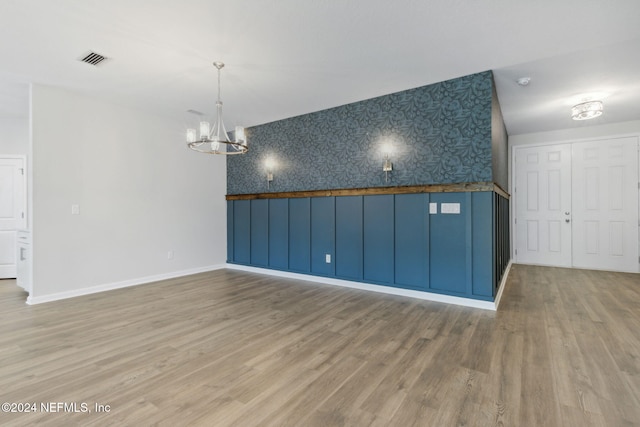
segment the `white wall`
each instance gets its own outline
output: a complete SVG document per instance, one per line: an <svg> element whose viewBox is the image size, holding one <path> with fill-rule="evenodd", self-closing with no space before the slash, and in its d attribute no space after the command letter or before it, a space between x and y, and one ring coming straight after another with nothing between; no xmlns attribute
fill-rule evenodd
<svg viewBox="0 0 640 427"><path fill-rule="evenodd" d="M590 139L605 139L614 136L636 135L640 133L640 120L634 121L603 125L596 125L553 131L509 136L509 146L524 145L535 145L566 142Z"/></svg>
<svg viewBox="0 0 640 427"><path fill-rule="evenodd" d="M29 125L28 118L4 118L0 118L0 155L4 154L15 155L27 155L29 144Z"/></svg>
<svg viewBox="0 0 640 427"><path fill-rule="evenodd" d="M204 155L188 150L184 144L183 123L100 101L57 88L35 85L31 89L32 174L33 290L29 302L40 302L218 267L226 261L226 163L223 157ZM71 215L72 204L79 205L80 215ZM167 259L168 251L174 251L174 259Z"/></svg>

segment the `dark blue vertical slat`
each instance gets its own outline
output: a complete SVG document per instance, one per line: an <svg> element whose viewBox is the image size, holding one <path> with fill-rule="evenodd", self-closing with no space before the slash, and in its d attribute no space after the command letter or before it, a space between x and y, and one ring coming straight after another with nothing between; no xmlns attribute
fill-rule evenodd
<svg viewBox="0 0 640 427"><path fill-rule="evenodd" d="M289 269L298 272L310 272L310 198L293 198L289 200Z"/></svg>
<svg viewBox="0 0 640 427"><path fill-rule="evenodd" d="M364 267L363 276L365 281L392 284L394 279L394 195L376 195L374 196L364 196L363 204L364 210L363 215Z"/></svg>
<svg viewBox="0 0 640 427"><path fill-rule="evenodd" d="M492 242L493 250L493 255L492 259L493 273L492 282L495 288L497 286L500 268L499 268L501 257L501 223L500 219L501 215L500 204L497 193L492 193L493 210L492 214L493 236Z"/></svg>
<svg viewBox="0 0 640 427"><path fill-rule="evenodd" d="M466 269L465 294L469 296L473 295L473 261L472 257L473 253L473 239L472 226L473 222L472 211L473 213L472 204L472 192L468 192L464 194L466 210L464 211L465 221L465 230L466 240L465 251Z"/></svg>
<svg viewBox="0 0 640 427"><path fill-rule="evenodd" d="M363 200L362 196L346 196L335 198L335 225L336 229L335 234L335 275L341 278L355 280L362 280L362 276L363 262L362 258L363 246Z"/></svg>
<svg viewBox="0 0 640 427"><path fill-rule="evenodd" d="M428 258L427 223L428 207L428 194L406 194L402 195L395 195L395 284L416 289L425 290L427 286Z"/></svg>
<svg viewBox="0 0 640 427"><path fill-rule="evenodd" d="M251 200L251 264L257 266L268 266L269 229L268 206L270 200L264 199L258 199L254 200Z"/></svg>
<svg viewBox="0 0 640 427"><path fill-rule="evenodd" d="M234 262L238 263L249 264L250 260L251 235L250 232L250 200L236 200L234 203L234 217L233 221L234 231L233 235L234 239L233 245L234 249Z"/></svg>
<svg viewBox="0 0 640 427"><path fill-rule="evenodd" d="M334 257L335 250L334 246L335 224L335 197L315 197L311 199L311 271L316 274L330 276L334 275ZM330 255L331 259L330 263L326 263L326 255Z"/></svg>
<svg viewBox="0 0 640 427"><path fill-rule="evenodd" d="M434 215L429 215L430 224L429 229L430 276L429 285L431 289L456 294L467 294L467 229L467 212L466 197L464 193L431 193L429 202L438 204L438 213ZM461 214L441 214L442 203L460 203Z"/></svg>
<svg viewBox="0 0 640 427"><path fill-rule="evenodd" d="M289 250L288 246L289 208L288 199L271 199L269 202L269 266L273 268L284 269L288 269Z"/></svg>
<svg viewBox="0 0 640 427"><path fill-rule="evenodd" d="M233 244L234 238L234 212L233 214L234 201L230 200L227 203L227 252L226 256L227 262L234 262L234 248Z"/></svg>
<svg viewBox="0 0 640 427"><path fill-rule="evenodd" d="M494 285L493 296L495 296L502 277L510 259L509 216L509 200L494 192L494 210L493 214L494 240Z"/></svg>

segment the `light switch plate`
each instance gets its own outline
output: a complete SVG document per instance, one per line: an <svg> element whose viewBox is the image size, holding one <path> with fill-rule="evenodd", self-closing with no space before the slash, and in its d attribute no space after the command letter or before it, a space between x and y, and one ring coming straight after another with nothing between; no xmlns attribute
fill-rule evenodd
<svg viewBox="0 0 640 427"><path fill-rule="evenodd" d="M71 205L71 214L75 215L79 215L80 213L79 205L78 204L75 204Z"/></svg>
<svg viewBox="0 0 640 427"><path fill-rule="evenodd" d="M444 214L460 214L460 203L442 203L441 206L441 212Z"/></svg>
<svg viewBox="0 0 640 427"><path fill-rule="evenodd" d="M327 264L331 263L331 256L330 254L326 254L325 257L325 261Z"/></svg>
<svg viewBox="0 0 640 427"><path fill-rule="evenodd" d="M429 214L437 214L438 212L438 203L434 203L432 202L430 203L429 204Z"/></svg>

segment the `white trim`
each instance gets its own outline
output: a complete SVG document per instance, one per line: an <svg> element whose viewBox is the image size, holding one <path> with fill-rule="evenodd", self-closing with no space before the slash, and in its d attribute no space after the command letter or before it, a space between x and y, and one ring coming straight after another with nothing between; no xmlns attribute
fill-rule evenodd
<svg viewBox="0 0 640 427"><path fill-rule="evenodd" d="M338 286L393 295L403 296L425 300L481 309L496 311L497 307L495 302L472 299L428 292L405 289L351 281L282 271L254 267L234 264L227 264L226 267L231 269L299 280L327 285ZM508 267L503 277L501 285L503 289L509 267Z"/></svg>
<svg viewBox="0 0 640 427"><path fill-rule="evenodd" d="M500 283L498 288L498 292L495 299L495 303L496 311L499 307L500 301L504 290L506 285L507 278L509 274L513 262L514 261L510 260L504 272Z"/></svg>
<svg viewBox="0 0 640 427"><path fill-rule="evenodd" d="M86 295L134 286L191 275L204 272L212 271L225 268L223 263L218 265L214 265L184 270L144 277L117 282L100 285L64 292L35 297L28 296L26 303L32 305L71 298Z"/></svg>

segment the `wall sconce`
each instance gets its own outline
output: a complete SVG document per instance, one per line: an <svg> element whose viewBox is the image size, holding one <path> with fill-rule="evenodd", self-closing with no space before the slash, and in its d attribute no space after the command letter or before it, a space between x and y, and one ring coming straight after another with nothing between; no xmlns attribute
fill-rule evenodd
<svg viewBox="0 0 640 427"><path fill-rule="evenodd" d="M385 182L389 182L389 172L393 171L393 166L388 154L386 154L385 157L383 165L383 170L385 173Z"/></svg>
<svg viewBox="0 0 640 427"><path fill-rule="evenodd" d="M275 166L275 161L271 158L267 158L265 161L265 166L267 174L266 173L267 183L267 189L270 189L270 184L273 180L273 170Z"/></svg>
<svg viewBox="0 0 640 427"><path fill-rule="evenodd" d="M391 161L390 160L390 154L392 150L390 145L388 144L384 144L382 148L382 153L384 154L383 171L385 174L385 182L389 183L389 174L393 169L393 165Z"/></svg>

